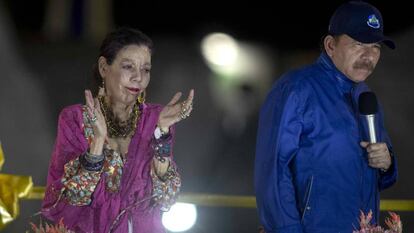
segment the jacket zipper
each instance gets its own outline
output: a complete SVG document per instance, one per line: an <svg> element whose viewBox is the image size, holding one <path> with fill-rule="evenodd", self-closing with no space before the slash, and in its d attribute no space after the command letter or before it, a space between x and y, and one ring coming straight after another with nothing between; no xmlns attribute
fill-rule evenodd
<svg viewBox="0 0 414 233"><path fill-rule="evenodd" d="M313 184L313 177L314 179L313 174L310 178L310 181L307 188L306 197L305 207L304 208L301 219L301 223L303 223L304 217L308 209L309 210L312 208L309 205L310 195L311 197L311 192Z"/></svg>

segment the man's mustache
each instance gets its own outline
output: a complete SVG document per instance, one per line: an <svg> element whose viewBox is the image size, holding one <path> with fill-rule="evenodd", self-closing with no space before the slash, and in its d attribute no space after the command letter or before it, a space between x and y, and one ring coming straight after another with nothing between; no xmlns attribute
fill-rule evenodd
<svg viewBox="0 0 414 233"><path fill-rule="evenodd" d="M357 69L365 69L371 71L373 71L375 67L373 63L369 61L359 61L354 64L354 68Z"/></svg>

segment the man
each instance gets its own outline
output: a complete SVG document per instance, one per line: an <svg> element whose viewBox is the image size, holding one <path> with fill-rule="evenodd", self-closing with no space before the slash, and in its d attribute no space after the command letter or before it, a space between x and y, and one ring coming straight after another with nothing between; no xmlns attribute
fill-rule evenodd
<svg viewBox="0 0 414 233"><path fill-rule="evenodd" d="M396 180L397 174L396 161L391 152L392 147L383 125L383 116L381 110L376 115L376 129L378 143L368 143L363 128L364 119L358 112L358 94L369 90L364 81L372 72L380 57L381 43L395 49L394 43L383 35L383 23L381 14L375 7L367 3L358 1L345 3L338 8L331 18L327 35L323 41L324 50L314 64L286 74L274 85L261 109L257 140L255 168L255 187L260 220L267 233L350 233L359 226L358 219L361 210L366 214L370 210L374 211L373 223L379 218L379 191L391 186Z"/></svg>

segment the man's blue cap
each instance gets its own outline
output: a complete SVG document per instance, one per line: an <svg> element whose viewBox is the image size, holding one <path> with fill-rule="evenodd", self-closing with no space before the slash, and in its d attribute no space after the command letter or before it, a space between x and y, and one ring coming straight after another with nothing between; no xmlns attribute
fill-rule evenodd
<svg viewBox="0 0 414 233"><path fill-rule="evenodd" d="M390 39L384 36L383 31L383 20L381 14L377 8L363 1L350 1L339 6L332 16L329 24L328 33L332 35L338 35L345 34L362 43L375 43L382 42L390 48L395 50L395 43Z"/></svg>

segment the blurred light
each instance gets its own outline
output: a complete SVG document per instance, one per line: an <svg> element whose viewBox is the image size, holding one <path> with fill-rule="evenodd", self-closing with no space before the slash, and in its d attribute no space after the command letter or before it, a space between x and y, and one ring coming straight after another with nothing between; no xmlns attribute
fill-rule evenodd
<svg viewBox="0 0 414 233"><path fill-rule="evenodd" d="M162 218L162 222L165 228L170 231L173 232L181 232L186 231L193 227L196 221L197 217L197 213L195 205L186 203L181 203L177 202L179 203L174 204L168 212L164 212Z"/></svg>
<svg viewBox="0 0 414 233"><path fill-rule="evenodd" d="M213 33L208 35L203 39L202 44L202 52L207 61L215 65L220 66L229 66L233 65L236 61L238 56L239 50L237 42L230 36L226 34L222 33Z"/></svg>

